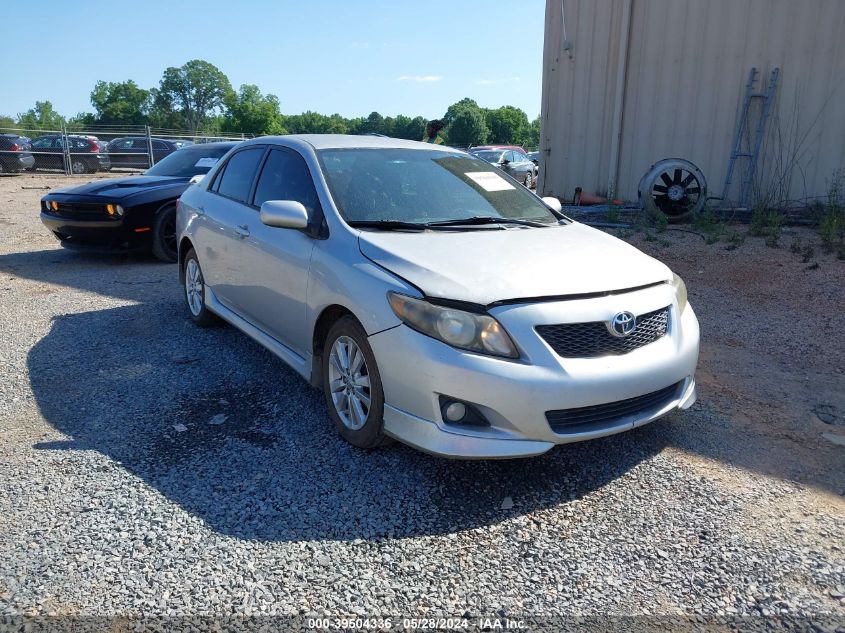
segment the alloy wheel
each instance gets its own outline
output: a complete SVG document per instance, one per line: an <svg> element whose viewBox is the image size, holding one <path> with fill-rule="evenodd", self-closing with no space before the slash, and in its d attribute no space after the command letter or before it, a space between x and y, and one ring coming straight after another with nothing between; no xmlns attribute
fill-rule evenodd
<svg viewBox="0 0 845 633"><path fill-rule="evenodd" d="M352 338L340 335L333 343L329 359L329 385L333 404L342 423L350 430L359 430L364 426L369 415L371 399L371 388L369 374L364 354Z"/></svg>
<svg viewBox="0 0 845 633"><path fill-rule="evenodd" d="M186 266L185 281L185 287L187 303L191 312L195 317L200 315L203 307L203 277L196 259L189 259Z"/></svg>

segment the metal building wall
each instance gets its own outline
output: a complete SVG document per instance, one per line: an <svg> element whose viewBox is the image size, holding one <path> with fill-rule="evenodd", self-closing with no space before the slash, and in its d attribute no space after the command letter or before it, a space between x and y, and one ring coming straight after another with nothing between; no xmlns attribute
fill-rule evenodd
<svg viewBox="0 0 845 633"><path fill-rule="evenodd" d="M781 68L777 97L767 130L766 146L758 174L783 174L792 163L789 199L825 195L832 172L845 166L845 0L547 0L544 54L541 187L544 193L570 199L577 185L588 191L606 193L613 163L613 120L617 85L624 85L616 197L635 201L640 178L655 161L669 157L686 158L702 168L712 196L721 192L750 67L757 66L765 83L772 68ZM619 53L627 2L631 11L627 50ZM617 83L620 66L627 66L623 82ZM571 42L571 50L564 50L564 40Z"/></svg>

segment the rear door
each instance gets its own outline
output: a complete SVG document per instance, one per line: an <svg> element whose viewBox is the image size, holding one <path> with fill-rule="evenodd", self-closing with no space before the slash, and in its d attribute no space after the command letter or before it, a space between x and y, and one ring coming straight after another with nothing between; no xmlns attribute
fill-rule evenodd
<svg viewBox="0 0 845 633"><path fill-rule="evenodd" d="M249 206L253 187L260 163L267 149L264 145L253 145L232 154L213 180L196 210L201 214L197 223L196 242L199 257L207 284L211 287L220 302L237 313L242 314L234 298L238 295L237 285L240 281L243 252L242 235L247 229L243 228L257 212Z"/></svg>

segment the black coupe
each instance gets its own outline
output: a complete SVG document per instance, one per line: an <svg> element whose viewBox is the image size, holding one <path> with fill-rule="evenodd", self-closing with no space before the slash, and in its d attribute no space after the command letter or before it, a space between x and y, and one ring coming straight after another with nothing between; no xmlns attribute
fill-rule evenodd
<svg viewBox="0 0 845 633"><path fill-rule="evenodd" d="M64 247L83 250L116 251L151 250L156 257L166 262L175 262L177 258L175 220L177 199L191 183L192 178L205 174L232 148L236 146L237 142L221 142L187 146L172 153L140 176L95 181L79 186L56 189L41 199L41 219Z"/></svg>

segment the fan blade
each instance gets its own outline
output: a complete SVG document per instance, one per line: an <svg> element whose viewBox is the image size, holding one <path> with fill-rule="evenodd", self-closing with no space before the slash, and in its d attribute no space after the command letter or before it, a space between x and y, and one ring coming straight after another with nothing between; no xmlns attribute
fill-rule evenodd
<svg viewBox="0 0 845 633"><path fill-rule="evenodd" d="M665 172L661 174L661 178L665 185L668 187L674 184L670 177Z"/></svg>
<svg viewBox="0 0 845 633"><path fill-rule="evenodd" d="M682 175L682 170L680 169L675 169L674 172L673 184L680 184Z"/></svg>
<svg viewBox="0 0 845 633"><path fill-rule="evenodd" d="M654 192L666 193L668 191L668 187L663 185L655 184L652 188Z"/></svg>
<svg viewBox="0 0 845 633"><path fill-rule="evenodd" d="M681 183L681 185L685 188L691 183L695 180L695 178L694 174L690 173Z"/></svg>
<svg viewBox="0 0 845 633"><path fill-rule="evenodd" d="M702 193L700 187L693 187L695 188L691 188L686 191L687 194L698 194Z"/></svg>

